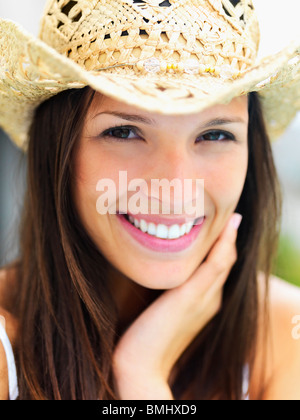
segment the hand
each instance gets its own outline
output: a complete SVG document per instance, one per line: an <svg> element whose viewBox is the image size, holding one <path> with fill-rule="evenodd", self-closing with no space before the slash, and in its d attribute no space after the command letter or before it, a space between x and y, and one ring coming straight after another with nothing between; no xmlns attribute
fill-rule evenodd
<svg viewBox="0 0 300 420"><path fill-rule="evenodd" d="M198 334L217 313L221 308L223 288L231 269L237 258L236 244L237 230L241 220L240 215L234 213L208 255L206 261L202 263L187 281L179 287L166 291L145 310L132 324L120 339L114 354L114 374L120 398L129 400L140 399L173 399L171 391L168 385L168 380L171 370L180 356Z"/></svg>

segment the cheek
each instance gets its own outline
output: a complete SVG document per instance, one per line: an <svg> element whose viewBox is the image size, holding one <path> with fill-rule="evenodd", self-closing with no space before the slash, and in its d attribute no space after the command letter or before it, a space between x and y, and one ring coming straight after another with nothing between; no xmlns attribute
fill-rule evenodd
<svg viewBox="0 0 300 420"><path fill-rule="evenodd" d="M73 195L76 207L82 222L85 227L93 237L99 220L99 215L97 212L97 200L99 196L99 192L97 190L97 185L100 180L104 178L109 178L114 180L112 169L112 165L109 159L105 159L90 148L85 148L83 147L77 150L73 165Z"/></svg>
<svg viewBox="0 0 300 420"><path fill-rule="evenodd" d="M119 185L119 171L127 171L128 179L133 176L136 169L130 159L123 159L115 153L112 153L108 150L100 150L99 146L89 145L89 147L82 147L77 150L73 164L73 195L76 207L82 222L92 238L96 239L106 235L107 229L109 229L109 218L107 214L99 213L97 206L98 200L103 194L109 198L111 203L118 199ZM99 181L102 181L102 186L107 184L105 180L108 180L115 187L109 190L98 189Z"/></svg>
<svg viewBox="0 0 300 420"><path fill-rule="evenodd" d="M228 154L221 156L213 162L215 163L207 168L204 176L205 190L210 199L219 212L220 211L230 209L230 211L237 205L244 186L248 164L248 155L247 150L244 150L239 153Z"/></svg>
<svg viewBox="0 0 300 420"><path fill-rule="evenodd" d="M138 170L142 170L143 165L136 159L136 156L124 156L114 150L112 150L108 147L100 147L96 143L85 147L78 151L75 161L75 169L76 177L79 183L84 184L89 188L92 187L94 192L96 190L96 186L99 180L104 179L109 179L114 181L118 191L119 177L119 171L126 171L130 180L134 173L140 174Z"/></svg>

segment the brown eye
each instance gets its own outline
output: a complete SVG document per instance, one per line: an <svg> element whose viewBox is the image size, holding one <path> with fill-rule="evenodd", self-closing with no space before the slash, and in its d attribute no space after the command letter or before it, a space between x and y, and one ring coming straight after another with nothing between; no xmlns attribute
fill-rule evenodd
<svg viewBox="0 0 300 420"><path fill-rule="evenodd" d="M216 130L212 130L201 135L197 140L201 142L201 141L216 142L227 141L229 140L234 141L235 139L234 135L231 133L223 131Z"/></svg>
<svg viewBox="0 0 300 420"><path fill-rule="evenodd" d="M101 135L100 137L113 138L111 139L122 140L128 140L140 138L137 133L137 131L135 128L131 127L123 126L119 126L121 127L114 127L104 131Z"/></svg>

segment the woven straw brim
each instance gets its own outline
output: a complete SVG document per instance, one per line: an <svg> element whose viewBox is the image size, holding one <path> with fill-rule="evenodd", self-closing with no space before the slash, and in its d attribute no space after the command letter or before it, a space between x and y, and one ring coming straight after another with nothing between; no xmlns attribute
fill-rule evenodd
<svg viewBox="0 0 300 420"><path fill-rule="evenodd" d="M232 98L258 90L262 99L268 131L272 139L278 137L289 124L300 108L300 45L293 44L277 54L262 60L235 80L211 76L166 74L153 74L137 75L132 72L118 74L113 71L89 72L27 32L13 22L6 20L0 20L0 40L1 44L0 61L0 125L20 148L26 150L29 130L35 110L40 103L62 91L73 88L81 88L88 85L105 95L142 109L163 114L178 115L200 112L208 107L221 103L228 103Z"/></svg>

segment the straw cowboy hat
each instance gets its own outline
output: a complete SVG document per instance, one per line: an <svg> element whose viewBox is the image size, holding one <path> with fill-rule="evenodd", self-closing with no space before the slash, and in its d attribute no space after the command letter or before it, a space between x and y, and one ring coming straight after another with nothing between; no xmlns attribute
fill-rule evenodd
<svg viewBox="0 0 300 420"><path fill-rule="evenodd" d="M150 111L167 114L181 114L197 112L215 104L228 102L234 97L253 91L259 91L262 99L269 133L273 138L281 134L300 108L300 43L291 45L278 54L256 61L259 41L258 23L251 0L76 0L48 0L41 22L39 38L34 37L12 21L0 19L0 124L19 147L26 149L28 132L36 107L48 98L70 88L81 88L88 85L105 95Z"/></svg>

